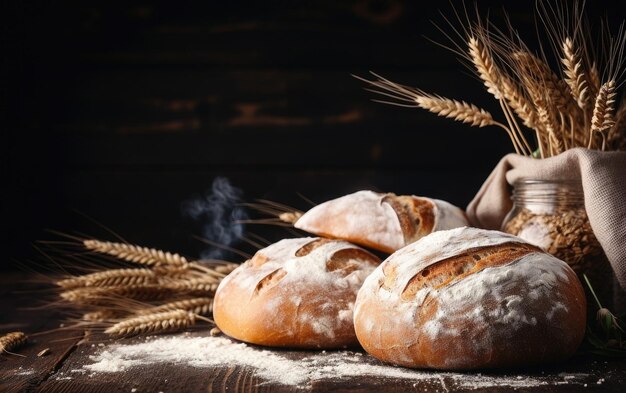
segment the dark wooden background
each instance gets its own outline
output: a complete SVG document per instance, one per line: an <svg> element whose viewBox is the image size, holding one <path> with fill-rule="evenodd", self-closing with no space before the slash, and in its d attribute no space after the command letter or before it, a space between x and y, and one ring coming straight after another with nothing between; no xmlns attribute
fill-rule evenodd
<svg viewBox="0 0 626 393"><path fill-rule="evenodd" d="M502 130L469 128L421 111L387 106L371 102L371 96L350 74L365 75L370 69L400 82L480 104L500 115L496 104L451 53L429 42L422 35L445 42L429 21L443 22L438 9L450 14L448 3L397 0L281 1L249 3L224 1L186 2L145 1L138 5L98 2L63 3L38 1L2 1L2 60L0 64L2 203L2 255L0 268L13 268L35 257L31 242L49 237L45 228L102 235L102 231L73 211L83 212L122 234L130 241L194 255L204 246L191 237L200 233L199 225L181 214L181 202L204 192L216 176L224 176L244 192L244 199L266 198L306 208L298 192L316 202L365 188L439 197L465 207L499 158L512 149ZM479 6L499 21L504 4L514 22L531 40L534 36L533 1L479 1ZM592 17L613 9L612 16L621 18L620 1L595 1L588 5Z"/></svg>

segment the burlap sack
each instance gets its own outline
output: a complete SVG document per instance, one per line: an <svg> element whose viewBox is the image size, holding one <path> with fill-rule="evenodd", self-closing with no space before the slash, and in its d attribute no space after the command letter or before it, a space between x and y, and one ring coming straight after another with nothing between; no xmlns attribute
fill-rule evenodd
<svg viewBox="0 0 626 393"><path fill-rule="evenodd" d="M511 194L511 185L520 178L530 178L540 180L569 179L580 179L583 187L585 206L591 226L606 254L621 286L626 290L626 152L600 152L576 147L557 156L545 159L534 159L513 154L504 157L489 176L467 208L467 215L473 226L490 229L499 229L506 215L512 207Z"/></svg>

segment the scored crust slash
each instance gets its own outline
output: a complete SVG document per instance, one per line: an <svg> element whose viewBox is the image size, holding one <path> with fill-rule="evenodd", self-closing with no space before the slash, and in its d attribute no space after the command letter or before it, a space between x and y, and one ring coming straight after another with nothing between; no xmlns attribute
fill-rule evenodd
<svg viewBox="0 0 626 393"><path fill-rule="evenodd" d="M573 270L564 262L512 235L473 228L460 228L434 233L393 254L367 278L357 297L354 316L356 334L364 349L381 360L408 367L447 369L473 369L543 364L566 359L574 353L582 341L585 332L586 304L583 289Z"/></svg>

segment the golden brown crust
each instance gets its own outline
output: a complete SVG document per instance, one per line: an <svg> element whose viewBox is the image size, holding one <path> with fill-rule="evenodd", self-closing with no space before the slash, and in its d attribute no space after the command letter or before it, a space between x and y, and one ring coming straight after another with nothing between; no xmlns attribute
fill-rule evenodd
<svg viewBox="0 0 626 393"><path fill-rule="evenodd" d="M405 240L405 244L409 244L431 233L435 224L435 206L433 202L428 199L412 196L397 196L391 193L389 197L385 198L385 202L389 203L398 216Z"/></svg>
<svg viewBox="0 0 626 393"><path fill-rule="evenodd" d="M358 344L354 331L352 319L353 304L360 286L365 278L381 261L373 254L343 241L310 238L312 239L287 239L256 253L254 257L234 271L222 282L215 296L214 317L219 328L226 334L237 339L259 345L301 348L339 348Z"/></svg>
<svg viewBox="0 0 626 393"><path fill-rule="evenodd" d="M459 208L440 200L414 196L400 196L390 193L377 193L370 191L360 191L318 205L305 213L293 224L296 228L325 237L344 240L385 252L391 253L435 231L460 227L468 225L464 212Z"/></svg>
<svg viewBox="0 0 626 393"><path fill-rule="evenodd" d="M527 254L534 252L541 252L540 248L527 244L510 242L495 246L472 249L464 253L441 261L427 267L414 276L409 282L402 293L403 299L407 300L411 298L421 289L427 286L432 288L437 289L449 284L453 281L460 280L469 275L477 273L486 268L504 265L518 259Z"/></svg>
<svg viewBox="0 0 626 393"><path fill-rule="evenodd" d="M332 241L331 239L321 238L320 238L306 244L299 249L295 252L295 256L300 257L310 254L313 250L327 243Z"/></svg>
<svg viewBox="0 0 626 393"><path fill-rule="evenodd" d="M362 346L367 352L381 360L408 367L453 370L529 366L559 361L574 354L584 335L586 318L586 301L582 287L575 273L563 262L531 245L505 235L499 236L496 232L463 228L458 230L438 232L392 255L367 279L360 291L355 306L355 330ZM428 262L423 262L434 255L441 255Z"/></svg>

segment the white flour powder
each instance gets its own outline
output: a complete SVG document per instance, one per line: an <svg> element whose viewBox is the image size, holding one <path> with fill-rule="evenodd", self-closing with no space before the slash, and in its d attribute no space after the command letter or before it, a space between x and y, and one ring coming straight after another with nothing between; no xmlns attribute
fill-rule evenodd
<svg viewBox="0 0 626 393"><path fill-rule="evenodd" d="M111 373L124 371L136 367L160 363L183 364L201 368L208 368L218 366L244 366L253 370L256 376L269 382L287 385L305 387L313 381L330 380L363 376L400 379L407 381L417 381L431 382L445 389L452 386L468 389L475 389L499 386L515 388L530 387L551 384L564 384L580 382L584 377L579 374L568 375L562 374L557 377L501 375L485 375L478 373L467 374L413 370L384 365L369 356L362 353L349 351L331 352L321 352L296 360L289 359L280 351L260 349L222 337L205 337L175 336L160 338L148 338L142 343L125 345L117 344L104 347L100 352L90 358L94 363L83 366L83 369L97 373Z"/></svg>

